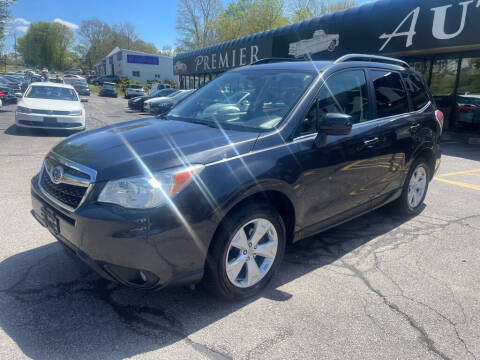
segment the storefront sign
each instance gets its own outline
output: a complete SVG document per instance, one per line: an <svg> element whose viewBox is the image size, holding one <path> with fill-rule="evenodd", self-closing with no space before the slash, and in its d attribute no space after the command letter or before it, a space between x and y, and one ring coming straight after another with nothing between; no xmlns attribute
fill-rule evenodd
<svg viewBox="0 0 480 360"><path fill-rule="evenodd" d="M272 56L272 39L263 39L257 42L244 44L230 47L223 49L203 52L197 55L182 59L174 60L174 74L193 74L206 73L223 72L229 69L246 65L253 63L262 59L267 58Z"/></svg>
<svg viewBox="0 0 480 360"><path fill-rule="evenodd" d="M127 55L127 62L130 63L144 64L155 65L159 65L159 58L155 56L139 55Z"/></svg>
<svg viewBox="0 0 480 360"><path fill-rule="evenodd" d="M379 0L364 5L282 28L275 31L254 35L249 44L245 38L200 50L178 55L174 60L174 73L178 75L222 72L232 68L248 64L260 59L272 57L323 60L335 59L349 53L359 53L402 56L454 51L459 48L467 50L480 50L480 0Z"/></svg>

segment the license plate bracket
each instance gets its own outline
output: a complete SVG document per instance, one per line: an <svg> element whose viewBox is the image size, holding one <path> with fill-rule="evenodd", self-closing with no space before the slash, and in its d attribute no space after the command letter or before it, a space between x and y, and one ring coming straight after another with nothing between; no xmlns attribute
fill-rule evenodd
<svg viewBox="0 0 480 360"><path fill-rule="evenodd" d="M45 124L56 124L58 123L58 119L55 117L44 117L43 120Z"/></svg>
<svg viewBox="0 0 480 360"><path fill-rule="evenodd" d="M55 234L59 234L60 232L59 220L58 217L53 210L47 207L42 207L41 211L44 222L44 223L49 230L50 230Z"/></svg>

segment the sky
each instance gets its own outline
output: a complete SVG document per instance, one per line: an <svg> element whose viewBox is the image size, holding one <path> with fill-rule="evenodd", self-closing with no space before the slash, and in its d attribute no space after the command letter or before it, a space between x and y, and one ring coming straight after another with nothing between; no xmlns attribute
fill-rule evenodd
<svg viewBox="0 0 480 360"><path fill-rule="evenodd" d="M96 17L110 25L127 21L133 23L140 38L146 41L151 42L160 50L165 44L175 48L177 35L175 29L176 10L177 0L18 0L12 8L12 21L10 33L6 40L7 51L13 49L13 32L19 37L25 33L30 23L40 21L54 21L61 22L68 26L74 31L78 28L82 20ZM360 4L369 0L360 0Z"/></svg>

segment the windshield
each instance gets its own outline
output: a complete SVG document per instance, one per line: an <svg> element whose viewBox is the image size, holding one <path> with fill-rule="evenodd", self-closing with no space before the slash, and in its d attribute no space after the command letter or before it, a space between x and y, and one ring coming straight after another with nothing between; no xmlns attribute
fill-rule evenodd
<svg viewBox="0 0 480 360"><path fill-rule="evenodd" d="M290 70L245 70L225 74L201 88L173 109L169 114L169 118L187 121L208 122L221 127L232 127L258 130L263 131L270 130L278 126L312 82L316 73Z"/></svg>
<svg viewBox="0 0 480 360"><path fill-rule="evenodd" d="M74 101L78 101L78 98L74 90L69 88L50 86L33 86L26 92L25 97L28 98L35 98L46 99L59 100Z"/></svg>

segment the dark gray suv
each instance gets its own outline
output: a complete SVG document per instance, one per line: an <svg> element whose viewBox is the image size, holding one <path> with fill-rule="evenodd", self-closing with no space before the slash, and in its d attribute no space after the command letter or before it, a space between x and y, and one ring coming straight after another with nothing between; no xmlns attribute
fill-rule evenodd
<svg viewBox="0 0 480 360"><path fill-rule="evenodd" d="M420 211L431 180L440 163L440 139L443 117L421 77L400 60L362 55L350 55L333 62L278 62L243 67L223 74L194 93L161 118L142 119L76 134L56 145L47 156L40 173L31 180L33 215L63 244L105 278L133 287L156 289L173 284L195 283L201 281L218 296L229 299L251 296L265 287L280 266L287 242L295 242L390 203L403 214L414 215ZM238 92L243 96L240 104L230 101Z"/></svg>

